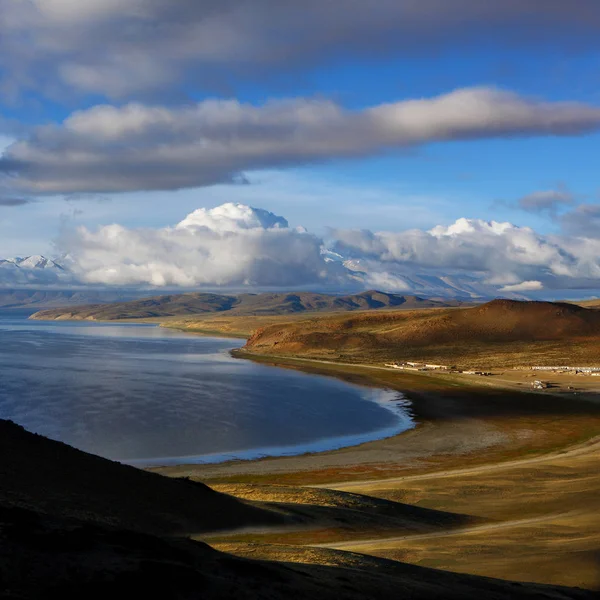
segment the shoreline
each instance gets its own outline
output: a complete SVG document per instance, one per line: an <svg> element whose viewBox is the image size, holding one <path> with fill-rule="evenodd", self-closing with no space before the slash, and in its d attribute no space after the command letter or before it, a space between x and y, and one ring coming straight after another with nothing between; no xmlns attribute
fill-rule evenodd
<svg viewBox="0 0 600 600"><path fill-rule="evenodd" d="M163 460L158 466L153 459L136 461L136 465L168 475L181 475L209 479L261 476L267 477L282 473L293 479L309 480L309 472L337 471L352 468L357 471L388 472L393 476L416 469L429 469L453 459L483 461L505 453L507 461L522 452L542 452L545 446L556 447L556 441L548 442L552 435L544 435L544 428L553 427L552 419L541 417L540 421L523 427L523 423L510 424L518 415L521 404L534 404L542 416L547 408L543 404L552 403L551 411L563 415L574 406L578 407L575 412L586 412L580 407L592 398L598 400L598 394L583 393L575 397L573 393L551 390L535 393L524 387L524 383L505 379L455 376L435 372L407 373L373 364L346 363L300 357L255 354L236 347L229 352L235 358L332 377L366 387L396 390L409 398L418 426L389 437L355 443L339 448L318 448L314 450L293 452L288 455L263 457L258 454L240 460L235 457L223 462L199 463L184 457ZM93 323L132 324L161 326L178 332L224 339L241 338L222 331L197 331L172 326L163 318L114 321L87 321ZM320 472L318 479L335 481L340 479ZM564 447L573 441L573 437L557 442ZM586 432L577 432L577 439L586 440ZM527 440L533 442L533 448L527 448Z"/></svg>
<svg viewBox="0 0 600 600"><path fill-rule="evenodd" d="M333 450L287 457L270 457L208 465L184 463L148 469L168 476L184 476L210 481L271 481L282 477L288 482L309 485L345 480L399 476L416 471L425 472L456 461L478 464L487 460L510 460L525 453L540 453L557 447L557 440L550 430L556 428L558 415L572 413L600 413L600 408L583 399L557 394L539 394L502 385L484 385L479 381L453 382L442 376L427 374L399 374L396 370L370 365L345 364L299 358L257 355L235 349L230 353L238 358L309 373L330 376L361 385L397 390L409 398L418 426L391 437ZM576 438L569 436L558 441L559 448L587 440L599 431L579 431ZM539 419L530 419L532 411L541 413Z"/></svg>
<svg viewBox="0 0 600 600"><path fill-rule="evenodd" d="M417 426L408 409L409 402L400 392L371 385L367 382L363 382L358 393L364 402L373 403L386 411L383 423L369 427L362 426L359 420L355 432L350 428L348 433L332 431L322 437L308 436L309 439L287 444L282 440L284 444L258 445L253 447L175 456L157 454L138 458L124 457L115 459L123 464L149 469L186 464L211 465L253 461L268 458L304 456L351 447L399 435ZM58 322L67 325L96 327L149 328L166 333L173 331L186 337L197 334L177 328L159 328L160 323L137 320L103 321L78 319ZM224 352L229 356L235 357L239 349L233 338L215 332L211 337L206 334L200 337L209 338L225 343L229 346ZM42 324L53 326L57 322L52 320L43 320ZM348 391L351 392L352 382L343 382L349 385Z"/></svg>
<svg viewBox="0 0 600 600"><path fill-rule="evenodd" d="M167 467L177 467L181 465L224 465L242 462L251 462L260 460L292 457L309 456L358 446L401 435L406 432L418 427L420 423L414 420L411 415L411 401L396 390L390 390L371 387L370 390L378 390L381 394L390 395L395 397L364 398L369 402L374 402L397 417L395 423L386 427L362 433L323 438L299 444L286 446L271 446L235 451L229 451L193 456L124 460L119 462L145 469L153 469Z"/></svg>

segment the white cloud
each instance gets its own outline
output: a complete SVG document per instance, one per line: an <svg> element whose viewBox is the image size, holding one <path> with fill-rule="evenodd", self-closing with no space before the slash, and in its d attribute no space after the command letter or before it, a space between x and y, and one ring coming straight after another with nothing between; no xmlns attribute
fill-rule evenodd
<svg viewBox="0 0 600 600"><path fill-rule="evenodd" d="M355 230L336 230L333 234L337 241L333 249L340 254L380 263L380 269L400 273L404 270L422 269L439 274L449 270L477 277L483 283L509 292L508 287L534 281L539 282L546 289L598 287L600 280L600 240L563 236L544 236L527 227L518 227L509 223L489 222L463 218L448 226L437 226L429 231L413 230L398 232L374 232Z"/></svg>
<svg viewBox="0 0 600 600"><path fill-rule="evenodd" d="M69 267L81 281L93 284L171 286L247 286L251 287L304 286L310 284L323 287L345 283L343 270L339 265L326 263L320 253L321 240L308 233L288 228L285 220L265 211L241 205L227 204L211 210L199 209L175 226L159 229L130 229L114 224L91 231L84 227L64 232L60 240L60 247L69 257Z"/></svg>
<svg viewBox="0 0 600 600"><path fill-rule="evenodd" d="M542 282L538 281L525 281L520 283L511 285L507 285L500 288L500 292L525 292L540 291L544 288Z"/></svg>
<svg viewBox="0 0 600 600"><path fill-rule="evenodd" d="M173 190L237 180L243 171L304 164L339 158L372 155L388 150L433 142L503 137L551 135L572 135L595 131L600 128L600 107L572 102L545 102L524 98L512 93L490 88L468 88L429 99L409 100L375 106L359 111L350 111L331 101L299 99L271 101L259 106L230 101L209 100L193 105L171 108L133 104L116 107L106 105L75 112L61 124L37 127L28 138L13 143L0 158L0 173L4 172L17 190L30 194L103 193L142 190Z"/></svg>
<svg viewBox="0 0 600 600"><path fill-rule="evenodd" d="M230 203L211 209L198 209L175 226L155 229L131 229L115 224L92 230L83 227L63 232L59 248L70 256L68 265L78 280L89 284L197 288L275 288L291 290L298 287L335 290L375 288L412 294L479 297L504 294L561 296L571 289L600 289L600 240L573 236L543 236L528 228L505 223L460 219L448 226L439 226L427 231L382 232L333 230L334 247L326 252L321 239L301 229L291 229L284 218L260 209Z"/></svg>
<svg viewBox="0 0 600 600"><path fill-rule="evenodd" d="M182 229L197 230L202 228L216 232L236 232L254 229L284 229L289 227L287 220L263 209L254 208L237 203L227 203L212 209L199 208L190 214L176 226L176 229Z"/></svg>
<svg viewBox="0 0 600 600"><path fill-rule="evenodd" d="M189 81L215 86L260 75L293 72L343 55L365 58L387 54L414 56L462 44L476 48L482 41L544 51L547 43L560 48L596 43L600 12L597 0L546 0L541 7L539 0L506 0L497 3L478 0L369 0L306 0L299 2L276 0L126 0L1 0L0 5L0 65L12 89L41 91L53 97L70 92L98 94L110 97L126 98L145 93L159 93L168 84L170 90L183 91Z"/></svg>

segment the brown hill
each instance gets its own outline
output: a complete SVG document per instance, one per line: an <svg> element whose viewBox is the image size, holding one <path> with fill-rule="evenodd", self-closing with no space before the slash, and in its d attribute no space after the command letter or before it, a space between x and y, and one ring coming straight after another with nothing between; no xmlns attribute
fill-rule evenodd
<svg viewBox="0 0 600 600"><path fill-rule="evenodd" d="M285 600L289 598L333 600L342 597L351 600L370 598L382 600L400 595L417 600L487 598L491 600L549 598L559 600L592 598L596 592L552 586L519 583L441 571L340 551L289 546L271 548L275 561L252 560L218 552L205 544L164 534L188 528L215 530L220 527L277 524L280 520L276 512L216 492L199 483L165 478L80 452L65 445L29 433L11 422L0 421L0 598L19 600L45 598L163 598L215 600L224 598Z"/></svg>
<svg viewBox="0 0 600 600"><path fill-rule="evenodd" d="M488 355L491 348L496 353L515 351L528 344L541 348L555 347L557 343L578 343L590 348L591 358L598 362L600 354L594 354L600 342L600 311L566 303L530 302L507 300L495 300L480 306L467 308L426 311L385 312L374 314L364 313L356 316L336 315L263 328L256 331L248 341L245 349L254 353L294 355L350 359L358 361L430 358L438 357L453 363L471 359L485 350ZM574 352L570 360L578 359L578 354ZM555 359L554 354L547 359Z"/></svg>
<svg viewBox="0 0 600 600"><path fill-rule="evenodd" d="M192 293L160 296L127 302L91 305L41 311L31 317L35 320L118 320L165 317L184 317L225 312L229 315L278 315L308 312L370 310L389 308L422 308L451 306L461 304L456 301L429 300L415 296L408 296L386 293L372 290L358 294L341 296L308 292L246 294L236 295L224 295L204 293Z"/></svg>

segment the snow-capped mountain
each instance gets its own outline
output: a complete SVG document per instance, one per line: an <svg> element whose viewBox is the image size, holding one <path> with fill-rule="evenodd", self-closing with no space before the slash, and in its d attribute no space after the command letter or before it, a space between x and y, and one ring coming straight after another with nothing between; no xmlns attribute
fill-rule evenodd
<svg viewBox="0 0 600 600"><path fill-rule="evenodd" d="M61 265L57 262L41 255L31 255L31 256L0 259L0 285L44 285L64 283L69 283L72 279L70 273Z"/></svg>
<svg viewBox="0 0 600 600"><path fill-rule="evenodd" d="M0 265L7 266L12 265L24 269L51 269L64 270L62 266L56 262L41 255L32 255L25 257L17 257L6 259L0 259Z"/></svg>
<svg viewBox="0 0 600 600"><path fill-rule="evenodd" d="M456 270L436 270L406 266L402 267L364 259L343 260L343 264L357 281L361 281L366 287L419 295L431 297L435 296L459 298L470 298L474 299L496 297L499 293L499 288L485 282L483 276Z"/></svg>
<svg viewBox="0 0 600 600"><path fill-rule="evenodd" d="M349 258L329 249L323 248L321 254L326 263L336 262L342 265L347 271L349 279L368 289L378 289L390 292L411 294L428 297L465 298L480 299L493 298L501 294L499 287L487 283L483 274L476 274L458 270L445 270L418 268L407 265L402 266L361 258Z"/></svg>

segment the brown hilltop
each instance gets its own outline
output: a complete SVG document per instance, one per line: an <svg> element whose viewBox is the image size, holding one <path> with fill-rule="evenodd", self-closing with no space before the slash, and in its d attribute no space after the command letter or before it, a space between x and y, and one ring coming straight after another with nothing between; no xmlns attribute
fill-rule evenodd
<svg viewBox="0 0 600 600"><path fill-rule="evenodd" d="M523 345L533 344L537 350L567 344L584 345L584 350L597 360L600 340L600 311L566 303L516 301L498 299L476 307L438 310L392 311L351 315L335 315L258 329L247 343L246 350L257 353L352 359L362 362L408 358L443 358L447 360L475 355L483 349L488 353L492 350L503 353L522 349ZM580 357L576 351L572 359Z"/></svg>

